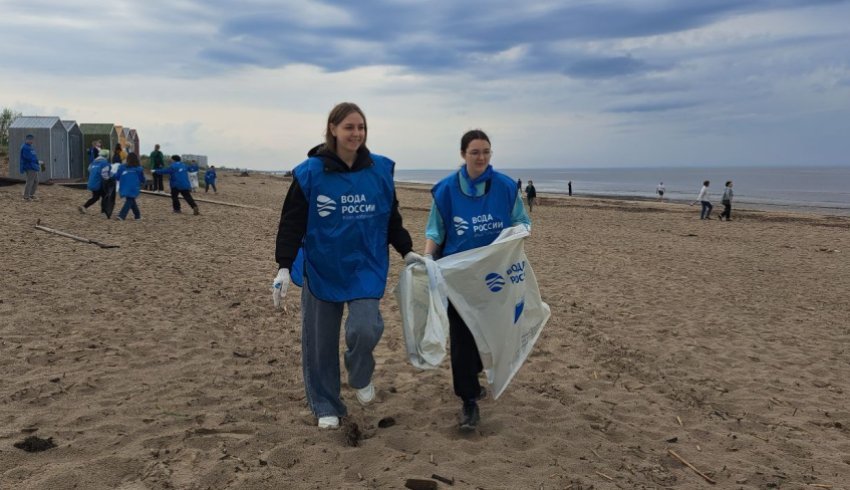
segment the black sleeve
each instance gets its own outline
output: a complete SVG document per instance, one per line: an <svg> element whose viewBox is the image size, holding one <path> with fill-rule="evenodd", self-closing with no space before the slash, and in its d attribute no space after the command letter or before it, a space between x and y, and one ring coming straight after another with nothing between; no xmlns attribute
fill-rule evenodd
<svg viewBox="0 0 850 490"><path fill-rule="evenodd" d="M293 177L293 181L284 200L276 241L275 258L280 268L290 269L300 247L307 228L307 221L309 208L308 203L297 179Z"/></svg>
<svg viewBox="0 0 850 490"><path fill-rule="evenodd" d="M412 241L410 234L403 226L402 217L399 211L399 204L394 191L392 208L388 226L388 241L402 257L413 250Z"/></svg>

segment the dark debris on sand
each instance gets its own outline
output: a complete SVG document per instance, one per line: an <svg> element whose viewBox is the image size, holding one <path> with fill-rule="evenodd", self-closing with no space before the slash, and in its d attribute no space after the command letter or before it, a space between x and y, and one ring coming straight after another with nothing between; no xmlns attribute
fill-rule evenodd
<svg viewBox="0 0 850 490"><path fill-rule="evenodd" d="M30 436L22 441L14 444L15 448L21 449L27 452L41 452L56 447L52 437L45 439L40 438L36 436Z"/></svg>

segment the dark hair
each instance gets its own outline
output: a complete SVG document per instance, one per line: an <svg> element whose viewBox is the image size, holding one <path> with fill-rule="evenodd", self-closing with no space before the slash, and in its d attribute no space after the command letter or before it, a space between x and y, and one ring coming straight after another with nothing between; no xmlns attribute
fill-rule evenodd
<svg viewBox="0 0 850 490"><path fill-rule="evenodd" d="M180 156L175 154L176 155L172 155L171 158L173 161L177 162L181 161L181 157Z"/></svg>
<svg viewBox="0 0 850 490"><path fill-rule="evenodd" d="M122 150L121 144L120 143L116 143L115 148L116 151L118 151Z"/></svg>
<svg viewBox="0 0 850 490"><path fill-rule="evenodd" d="M465 153L469 145L473 140L477 140L479 139L484 140L490 143L488 136L480 129L471 130L464 134L461 140L461 152Z"/></svg>
<svg viewBox="0 0 850 490"><path fill-rule="evenodd" d="M708 186L710 183L710 181L709 180L705 180L703 183L704 186Z"/></svg>
<svg viewBox="0 0 850 490"><path fill-rule="evenodd" d="M349 114L356 112L363 118L365 135L361 146L365 146L368 133L368 127L366 124L366 117L362 110L355 104L350 102L338 103L330 112L326 126L325 139L325 146L336 153L336 140L331 131L331 125L339 125Z"/></svg>
<svg viewBox="0 0 850 490"><path fill-rule="evenodd" d="M727 181L725 185L727 188L731 183L732 185L732 183L731 179L730 181Z"/></svg>
<svg viewBox="0 0 850 490"><path fill-rule="evenodd" d="M137 154L133 152L129 152L127 156L126 162L128 167L136 167L140 166L140 160Z"/></svg>

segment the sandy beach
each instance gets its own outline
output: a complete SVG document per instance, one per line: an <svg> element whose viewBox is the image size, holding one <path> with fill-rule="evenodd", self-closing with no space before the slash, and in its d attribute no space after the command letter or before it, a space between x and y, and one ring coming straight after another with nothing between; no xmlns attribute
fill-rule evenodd
<svg viewBox="0 0 850 490"><path fill-rule="evenodd" d="M0 489L403 489L407 479L446 478L437 488L484 489L781 488L785 489L850 488L850 217L733 210L734 222L700 221L698 205L546 196L531 214L534 227L525 247L552 316L525 365L500 399L481 402L482 423L476 434L462 435L456 429L460 405L452 392L449 365L423 373L406 362L397 305L391 293L403 261L393 252L387 293L382 305L386 331L376 351L378 403L361 408L348 385L342 391L351 415L341 431L319 431L305 401L300 363L299 289L291 288L283 312L272 309L269 286L276 273L274 239L288 180L259 174L244 177L220 171L218 195L199 193L199 197L257 208L200 203L201 216L172 214L168 198L143 194L139 200L142 222L106 220L93 208L84 216L76 211L89 192L55 185L38 187L39 202L22 202L22 185L0 186ZM402 215L420 253L430 197L426 186L403 185L398 191ZM38 218L46 226L120 247L105 249L34 229ZM31 436L52 440L56 448L28 453L13 445Z"/></svg>

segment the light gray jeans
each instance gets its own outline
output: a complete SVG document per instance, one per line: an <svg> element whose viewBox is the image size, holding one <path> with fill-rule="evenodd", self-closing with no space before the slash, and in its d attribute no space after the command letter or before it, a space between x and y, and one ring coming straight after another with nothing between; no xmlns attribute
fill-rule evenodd
<svg viewBox="0 0 850 490"><path fill-rule="evenodd" d="M379 299L356 299L344 303L327 302L317 298L311 293L305 277L301 300L302 312L302 364L306 395L312 412L318 417L329 416L344 417L347 413L347 409L340 396L339 336L344 307L348 305L348 315L345 325L345 340L347 349L344 355L344 361L348 376L348 384L355 389L364 388L370 383L375 366L373 351L382 336L384 325L379 308Z"/></svg>
<svg viewBox="0 0 850 490"><path fill-rule="evenodd" d="M38 172L34 170L26 170L26 182L23 195L24 199L28 199L34 196L38 186Z"/></svg>

